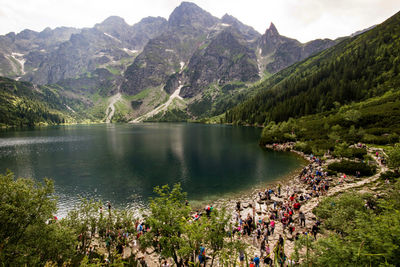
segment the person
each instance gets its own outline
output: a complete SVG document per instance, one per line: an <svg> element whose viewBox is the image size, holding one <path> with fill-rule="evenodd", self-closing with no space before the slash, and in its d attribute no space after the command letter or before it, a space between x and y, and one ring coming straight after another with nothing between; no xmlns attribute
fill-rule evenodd
<svg viewBox="0 0 400 267"><path fill-rule="evenodd" d="M200 246L200 252L198 257L200 265L204 263L204 267L206 263L205 262L206 258L205 253L205 248L206 247Z"/></svg>
<svg viewBox="0 0 400 267"><path fill-rule="evenodd" d="M264 238L263 238L260 245L260 258L263 258L264 253L266 249L265 246L266 242Z"/></svg>
<svg viewBox="0 0 400 267"><path fill-rule="evenodd" d="M244 262L245 258L244 252L242 248L239 252L239 255L240 267L243 267Z"/></svg>
<svg viewBox="0 0 400 267"><path fill-rule="evenodd" d="M270 223L271 229L271 233L273 236L274 232L275 226L275 221L273 220L272 219Z"/></svg>
<svg viewBox="0 0 400 267"><path fill-rule="evenodd" d="M318 223L314 224L312 228L312 232L314 236L315 241L316 240L316 236L319 229L317 224Z"/></svg>
<svg viewBox="0 0 400 267"><path fill-rule="evenodd" d="M259 267L260 265L260 259L256 254L254 259L253 259L255 266L255 267Z"/></svg>
<svg viewBox="0 0 400 267"><path fill-rule="evenodd" d="M278 184L278 194L280 197L281 193L281 184Z"/></svg>
<svg viewBox="0 0 400 267"><path fill-rule="evenodd" d="M284 243L284 239L283 239L282 235L279 235L279 241L278 239L279 245L283 247Z"/></svg>
<svg viewBox="0 0 400 267"><path fill-rule="evenodd" d="M140 261L139 261L142 267L147 267L148 266L145 260L145 258L143 255L140 259Z"/></svg>
<svg viewBox="0 0 400 267"><path fill-rule="evenodd" d="M207 207L205 209L207 217L210 217L211 212L213 208L211 207L213 206L207 205Z"/></svg>
<svg viewBox="0 0 400 267"><path fill-rule="evenodd" d="M255 267L254 262L252 257L250 260L250 262L249 267Z"/></svg>
<svg viewBox="0 0 400 267"><path fill-rule="evenodd" d="M166 261L168 260L164 260L164 261L161 266L164 267L170 267L171 265Z"/></svg>
<svg viewBox="0 0 400 267"><path fill-rule="evenodd" d="M265 258L264 256L264 264L267 266L272 266L273 261L272 260L269 256L268 254Z"/></svg>
<svg viewBox="0 0 400 267"><path fill-rule="evenodd" d="M305 219L306 221L305 215L301 210L299 214L300 222L300 226L306 227L305 226Z"/></svg>
<svg viewBox="0 0 400 267"><path fill-rule="evenodd" d="M241 208L240 205L241 207L241 203L239 200L236 204L238 212L239 210L239 213Z"/></svg>

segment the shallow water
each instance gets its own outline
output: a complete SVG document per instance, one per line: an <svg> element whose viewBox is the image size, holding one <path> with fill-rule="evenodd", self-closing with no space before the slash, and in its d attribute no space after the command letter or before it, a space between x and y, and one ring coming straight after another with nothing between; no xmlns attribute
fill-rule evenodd
<svg viewBox="0 0 400 267"><path fill-rule="evenodd" d="M104 202L110 200L113 206L137 209L145 206L154 186L180 182L189 199L195 201L213 200L222 196L251 188L255 185L275 180L289 173L303 163L300 159L288 153L266 151L257 145L261 130L257 128L178 123L148 123L144 124L119 124L83 125L48 127L32 130L0 132L0 172L4 173L8 168L18 176L40 179L47 177L54 179L56 193L59 197L59 216L64 214L82 197L99 199Z"/></svg>

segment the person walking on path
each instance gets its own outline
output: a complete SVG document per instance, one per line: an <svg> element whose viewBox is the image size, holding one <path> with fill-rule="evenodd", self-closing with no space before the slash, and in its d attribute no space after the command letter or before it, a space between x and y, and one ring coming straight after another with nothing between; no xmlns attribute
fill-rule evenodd
<svg viewBox="0 0 400 267"><path fill-rule="evenodd" d="M306 221L305 214L301 211L300 210L299 216L300 222L300 226L306 227L305 226L305 219Z"/></svg>
<svg viewBox="0 0 400 267"><path fill-rule="evenodd" d="M312 228L312 232L314 236L315 241L316 240L316 236L319 229L318 225L316 224L314 224Z"/></svg>
<svg viewBox="0 0 400 267"><path fill-rule="evenodd" d="M260 259L256 254L254 259L253 259L255 266L255 267L259 267L260 265Z"/></svg>

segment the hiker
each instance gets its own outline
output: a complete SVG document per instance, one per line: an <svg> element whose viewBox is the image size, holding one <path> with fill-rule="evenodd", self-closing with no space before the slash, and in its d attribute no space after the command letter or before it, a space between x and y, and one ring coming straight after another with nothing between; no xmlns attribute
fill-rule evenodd
<svg viewBox="0 0 400 267"><path fill-rule="evenodd" d="M200 265L204 263L204 267L206 264L206 258L205 251L205 247L201 246L200 247L200 252L198 257Z"/></svg>
<svg viewBox="0 0 400 267"><path fill-rule="evenodd" d="M266 242L264 238L263 238L260 245L260 258L263 258L264 253L266 249Z"/></svg>
<svg viewBox="0 0 400 267"><path fill-rule="evenodd" d="M270 223L271 231L272 236L274 233L275 225L275 221L273 220L272 219Z"/></svg>
<svg viewBox="0 0 400 267"><path fill-rule="evenodd" d="M316 236L319 229L318 225L316 224L318 223L314 224L312 228L312 232L314 236L315 241L316 240Z"/></svg>
<svg viewBox="0 0 400 267"><path fill-rule="evenodd" d="M254 259L253 259L255 266L255 267L259 267L260 265L260 259L256 254Z"/></svg>
<svg viewBox="0 0 400 267"><path fill-rule="evenodd" d="M145 260L145 258L146 257L142 256L139 261L142 267L147 267L148 266Z"/></svg>
<svg viewBox="0 0 400 267"><path fill-rule="evenodd" d="M244 262L245 258L244 252L242 248L239 252L239 255L240 267L243 267Z"/></svg>
<svg viewBox="0 0 400 267"><path fill-rule="evenodd" d="M305 226L305 219L306 221L305 214L301 211L300 210L299 216L300 222L300 226L306 227Z"/></svg>
<svg viewBox="0 0 400 267"><path fill-rule="evenodd" d="M171 265L166 261L168 260L164 260L164 261L161 266L162 267L170 267Z"/></svg>

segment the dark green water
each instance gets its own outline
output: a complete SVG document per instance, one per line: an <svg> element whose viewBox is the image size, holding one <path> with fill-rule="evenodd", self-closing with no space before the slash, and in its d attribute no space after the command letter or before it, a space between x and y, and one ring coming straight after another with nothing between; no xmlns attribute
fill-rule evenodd
<svg viewBox="0 0 400 267"><path fill-rule="evenodd" d="M115 125L88 125L49 127L33 130L0 132L0 170L3 174L7 168L11 170L18 176L40 179L46 176L55 180L56 193L59 197L59 213L63 214L74 205L80 196L99 199L103 201L110 200L114 206L136 208L144 205L151 194L154 186L180 182L191 200L200 201L222 197L226 194L248 189L258 184L277 179L287 174L302 164L301 160L287 153L278 153L264 150L257 145L261 130L254 128L193 124L117 124Z"/></svg>

